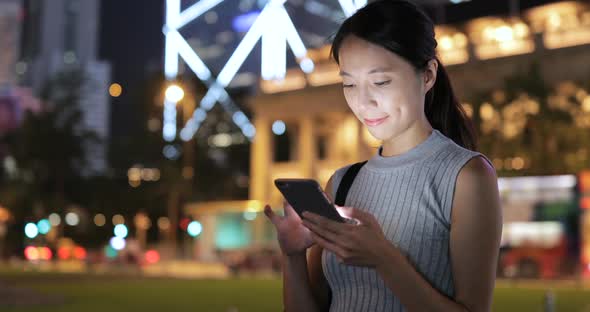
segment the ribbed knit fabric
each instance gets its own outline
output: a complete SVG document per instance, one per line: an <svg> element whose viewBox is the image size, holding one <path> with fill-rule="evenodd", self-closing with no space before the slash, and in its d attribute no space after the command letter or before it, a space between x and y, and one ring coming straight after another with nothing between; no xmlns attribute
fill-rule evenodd
<svg viewBox="0 0 590 312"><path fill-rule="evenodd" d="M346 205L367 211L373 214L379 222L387 238L405 254L418 272L436 289L443 294L450 297L454 297L454 286L451 266L449 245L452 203L456 179L461 168L472 158L479 155L489 161L484 155L461 147L435 129L427 139L412 149L400 155L389 157L381 157L381 148L360 171L351 187L346 200ZM399 300L385 285L374 269L340 264L332 252L324 250L322 257L322 266L332 292L331 312L340 311L405 311ZM332 178L334 195L348 166L336 170Z"/></svg>

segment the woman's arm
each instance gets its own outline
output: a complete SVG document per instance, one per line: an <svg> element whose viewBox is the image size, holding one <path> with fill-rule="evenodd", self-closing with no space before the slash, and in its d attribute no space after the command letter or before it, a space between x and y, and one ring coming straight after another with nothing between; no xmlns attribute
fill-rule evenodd
<svg viewBox="0 0 590 312"><path fill-rule="evenodd" d="M330 303L330 290L322 269L321 257L323 249L317 245L310 247L306 259L306 254L304 253L293 255L283 255L283 294L285 311L328 311ZM330 179L327 184L325 190L326 194L331 198L332 180Z"/></svg>
<svg viewBox="0 0 590 312"><path fill-rule="evenodd" d="M283 255L283 301L285 311L289 312L294 311L308 311L312 312L320 310L312 291L311 285L311 281L308 274L308 267L305 253L292 255Z"/></svg>
<svg viewBox="0 0 590 312"><path fill-rule="evenodd" d="M470 161L460 173L458 180L453 207L450 249L455 287L455 299L464 305L468 311L489 311L492 305L502 228L502 215L496 173L494 168L480 156Z"/></svg>
<svg viewBox="0 0 590 312"><path fill-rule="evenodd" d="M454 194L450 240L450 252L455 288L455 297L451 299L444 296L431 286L395 248L388 248L387 254L376 268L387 285L409 311L490 311L492 303L502 224L501 211L495 170L482 157L476 157L468 162L459 173Z"/></svg>
<svg viewBox="0 0 590 312"><path fill-rule="evenodd" d="M329 286L323 274L321 263L322 248L316 245L310 248L309 256L306 261L305 255L287 256L283 255L283 294L285 311L328 311L330 303L330 293Z"/></svg>

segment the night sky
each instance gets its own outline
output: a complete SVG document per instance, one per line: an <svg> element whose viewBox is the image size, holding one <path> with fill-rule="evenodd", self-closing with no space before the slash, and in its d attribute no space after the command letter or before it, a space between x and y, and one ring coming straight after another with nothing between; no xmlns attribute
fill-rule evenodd
<svg viewBox="0 0 590 312"><path fill-rule="evenodd" d="M133 104L132 97L137 94L142 83L153 72L161 69L163 64L164 37L162 33L162 29L164 18L164 0L127 1L105 0L102 1L99 43L99 59L111 62L113 82L119 82L123 87L123 94L118 98L112 98L111 121L112 136L133 130Z"/></svg>

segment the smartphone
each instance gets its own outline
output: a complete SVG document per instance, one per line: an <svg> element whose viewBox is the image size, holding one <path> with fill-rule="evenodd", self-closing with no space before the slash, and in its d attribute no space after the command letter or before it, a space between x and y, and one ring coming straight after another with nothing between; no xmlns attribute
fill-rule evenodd
<svg viewBox="0 0 590 312"><path fill-rule="evenodd" d="M276 179L274 182L276 186L290 205L291 205L301 218L304 211L309 211L338 222L348 222L338 212L316 180L310 179Z"/></svg>

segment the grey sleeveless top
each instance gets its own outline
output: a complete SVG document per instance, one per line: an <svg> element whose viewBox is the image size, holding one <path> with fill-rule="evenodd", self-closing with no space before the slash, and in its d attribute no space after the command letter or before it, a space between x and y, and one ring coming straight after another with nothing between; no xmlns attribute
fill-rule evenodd
<svg viewBox="0 0 590 312"><path fill-rule="evenodd" d="M404 253L418 272L437 290L448 297L454 297L454 286L451 266L449 244L451 221L451 211L456 179L461 168L472 158L478 155L489 161L484 155L461 147L435 129L427 139L412 149L400 155L389 157L381 157L381 148L359 172L350 189L346 201L346 205L367 211L373 214L381 226L386 237ZM341 264L332 252L324 250L322 256L322 267L332 292L330 311L405 311L399 300L386 286L374 269ZM336 170L332 178L333 187L332 194L335 193L348 166Z"/></svg>

